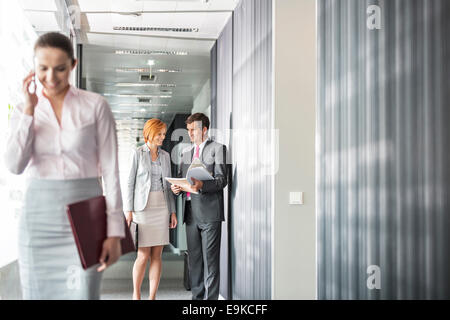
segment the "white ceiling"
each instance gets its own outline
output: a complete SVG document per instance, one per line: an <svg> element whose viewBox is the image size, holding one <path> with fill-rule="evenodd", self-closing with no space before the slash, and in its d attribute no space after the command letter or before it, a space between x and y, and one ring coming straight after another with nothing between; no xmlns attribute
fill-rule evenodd
<svg viewBox="0 0 450 320"><path fill-rule="evenodd" d="M45 11L52 11L56 12L57 8L56 4L54 0L38 0L40 1L32 0L20 0L21 7L28 10Z"/></svg>
<svg viewBox="0 0 450 320"><path fill-rule="evenodd" d="M60 31L61 23L61 9L70 6L78 6L80 15L77 38L84 45L83 58L83 75L86 79L87 89L103 94L110 103L118 124L120 136L125 136L132 140L141 134L140 130L146 118L157 117L169 124L177 113L190 113L194 100L210 77L210 51L230 17L239 0L175 0L153 1L131 0L20 0L28 18L37 32ZM180 73L156 73L156 84L167 84L176 86L172 88L146 87L117 87L117 83L140 83L139 79L140 73L129 73L117 72L116 68L148 68L147 62L150 58L156 62L152 69L173 68L181 69ZM192 28L198 28L198 32L155 32L123 31L113 30L114 26L125 27ZM119 55L114 52L119 49L170 51L187 51L187 55L180 56L146 55ZM165 106L137 106L138 98L134 96L122 97L114 95L169 95L171 98L153 97L151 103Z"/></svg>
<svg viewBox="0 0 450 320"><path fill-rule="evenodd" d="M233 11L239 1L235 0L211 0L207 1L197 0L165 0L159 1L125 0L78 0L78 4L83 12L102 12L106 11L113 12L126 12L159 11L198 11L200 10L205 11L222 10Z"/></svg>

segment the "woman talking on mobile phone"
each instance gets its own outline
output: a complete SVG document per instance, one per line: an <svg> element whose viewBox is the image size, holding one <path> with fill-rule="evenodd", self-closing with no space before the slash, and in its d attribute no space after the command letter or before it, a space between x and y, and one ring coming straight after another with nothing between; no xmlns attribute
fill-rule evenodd
<svg viewBox="0 0 450 320"><path fill-rule="evenodd" d="M69 78L77 63L70 38L58 33L48 33L39 37L34 47L35 67L23 81L24 102L15 108L10 120L5 158L5 164L12 173L21 174L25 171L28 179L19 224L19 268L23 299L100 299L101 272L118 260L121 254L120 238L124 237L125 229L119 178L116 131L114 118L106 100L98 94L78 89L69 84ZM103 194L100 178L104 181L107 215L107 237L104 241L99 265L83 270L65 208L68 204L92 198ZM36 91L35 76L43 86L41 93ZM35 89L30 93L32 84Z"/></svg>

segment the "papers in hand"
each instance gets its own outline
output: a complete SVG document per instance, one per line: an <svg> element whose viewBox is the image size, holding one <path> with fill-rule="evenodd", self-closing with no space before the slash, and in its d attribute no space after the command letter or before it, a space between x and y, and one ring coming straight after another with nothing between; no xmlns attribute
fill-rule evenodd
<svg viewBox="0 0 450 320"><path fill-rule="evenodd" d="M213 176L209 173L203 163L197 158L195 159L194 159L192 163L188 169L186 176L186 178L190 184L194 184L191 178L194 178L198 180L214 180Z"/></svg>
<svg viewBox="0 0 450 320"><path fill-rule="evenodd" d="M188 169L186 176L186 178L170 178L166 177L165 179L172 184L175 184L192 193L199 193L191 191L191 186L193 183L192 178L199 180L214 180L214 178L207 170L203 163L197 158L192 161L192 163Z"/></svg>
<svg viewBox="0 0 450 320"><path fill-rule="evenodd" d="M184 191L188 191L192 193L196 193L197 194L199 192L193 192L195 191L191 190L191 185L186 178L170 178L166 177L165 179L172 184L180 186Z"/></svg>

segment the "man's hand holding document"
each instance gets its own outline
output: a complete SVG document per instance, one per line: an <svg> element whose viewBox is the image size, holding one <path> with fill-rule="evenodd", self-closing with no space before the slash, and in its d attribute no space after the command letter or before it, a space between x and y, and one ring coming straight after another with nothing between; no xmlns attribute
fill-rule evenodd
<svg viewBox="0 0 450 320"><path fill-rule="evenodd" d="M198 158L194 159L187 172L186 178L170 178L166 177L166 180L172 184L180 187L183 191L198 194L198 191L193 190L192 185L196 182L193 180L214 180L213 176L209 173L203 163L202 163Z"/></svg>

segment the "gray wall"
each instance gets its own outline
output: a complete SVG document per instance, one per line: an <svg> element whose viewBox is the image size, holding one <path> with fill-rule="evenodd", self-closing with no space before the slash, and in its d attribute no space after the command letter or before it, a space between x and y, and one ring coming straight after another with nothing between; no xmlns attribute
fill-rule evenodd
<svg viewBox="0 0 450 320"><path fill-rule="evenodd" d="M316 299L316 238L315 193L315 128L316 106L316 2L309 0L282 0L273 2L274 6L273 36L274 58L273 68L274 112L273 121L279 137L275 141L273 155L279 158L275 164L273 217L272 228L273 237L272 292L272 299ZM291 192L303 192L304 196L303 204L290 204L289 197Z"/></svg>
<svg viewBox="0 0 450 320"><path fill-rule="evenodd" d="M450 99L448 87L450 50L448 38L450 31L450 0L396 0L376 1L346 0L318 0L318 35L319 65L317 130L318 140L318 207L318 286L320 299L450 299L449 265L450 155L449 109ZM377 4L381 9L381 29L369 30L366 26L368 5ZM368 289L367 280L369 276L367 268L372 265L380 267L381 288Z"/></svg>

